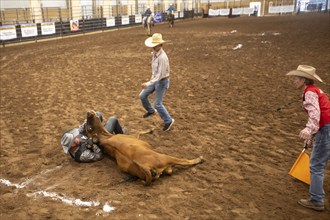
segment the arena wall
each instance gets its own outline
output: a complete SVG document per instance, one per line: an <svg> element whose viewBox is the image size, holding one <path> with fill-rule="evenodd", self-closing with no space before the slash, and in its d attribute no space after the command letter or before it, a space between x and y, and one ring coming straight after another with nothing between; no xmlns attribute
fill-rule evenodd
<svg viewBox="0 0 330 220"><path fill-rule="evenodd" d="M15 24L34 22L37 23L51 21L67 21L73 19L90 18L113 17L124 15L129 15L143 14L147 6L149 6L153 12L165 12L171 3L175 7L176 11L181 12L193 10L196 15L200 15L203 11L206 15L209 9L234 8L249 7L251 3L256 2L260 3L261 7L260 9L262 13L259 15L268 15L268 6L292 5L296 5L298 0L265 0L261 1L249 0L164 0L160 1L144 0L142 1L136 0L116 1L104 0L97 4L95 0L89 0L93 4L87 5L82 5L80 1L66 0L67 4L59 4L59 7L54 7L56 4L51 5L47 4L43 5L41 0L37 0L35 1L30 1L30 4L26 3L21 5L17 4L17 8L12 4L7 7L2 3L0 18L0 25Z"/></svg>
<svg viewBox="0 0 330 220"><path fill-rule="evenodd" d="M141 1L137 0L128 0L124 2L105 0L100 4L96 4L95 0L89 0L94 3L91 5L80 5L81 1L63 0L67 3L59 7L45 7L38 1L31 1L30 5L26 4L22 7L12 5L8 8L2 7L0 13L0 42L3 46L7 44L25 41L35 41L46 38L59 37L96 31L102 31L110 29L137 25L141 24L144 11L149 6L155 15L159 17L158 22L166 21L167 17L167 8L171 3L176 8L175 15L175 19L184 19L198 17L223 16L233 17L240 16L259 16L297 14L297 0L265 0L260 2L251 0L242 0L238 1L234 0L167 0L159 2L148 0ZM49 25L54 31L45 35L43 32L43 27ZM78 30L72 30L72 25L76 23L80 25ZM315 7L310 7L310 11L315 11ZM326 12L327 7L320 9ZM24 34L24 31L33 33ZM112 24L108 26L109 20ZM47 6L55 6L53 5L44 5Z"/></svg>

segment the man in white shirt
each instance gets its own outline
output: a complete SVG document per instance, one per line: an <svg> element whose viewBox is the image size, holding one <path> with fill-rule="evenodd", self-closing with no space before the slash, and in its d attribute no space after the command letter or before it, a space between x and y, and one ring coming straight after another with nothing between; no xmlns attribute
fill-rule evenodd
<svg viewBox="0 0 330 220"><path fill-rule="evenodd" d="M153 48L152 57L152 77L148 82L142 83L142 90L139 96L141 100L143 106L147 112L142 116L145 118L155 114L158 111L159 115L164 122L163 131L169 131L174 122L174 120L169 114L167 110L163 104L163 98L169 86L170 69L169 62L167 55L162 47L165 42L167 42L162 39L162 35L158 33L155 33L145 41L145 46ZM154 104L152 107L148 98L150 94L155 93L154 100Z"/></svg>

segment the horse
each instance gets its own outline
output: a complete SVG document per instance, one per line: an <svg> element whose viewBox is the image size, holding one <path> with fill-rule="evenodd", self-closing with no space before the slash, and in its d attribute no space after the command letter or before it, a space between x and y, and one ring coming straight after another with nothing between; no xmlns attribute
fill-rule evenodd
<svg viewBox="0 0 330 220"><path fill-rule="evenodd" d="M87 121L85 125L85 129L89 138L92 138L93 142L98 144L103 149L105 153L114 158L121 171L125 172L142 180L147 187L149 185L154 181L158 179L162 174L166 174L171 175L173 172L172 167L176 165L187 166L195 165L203 162L204 160L202 156L192 159L183 159L171 156L154 151L148 143L130 135L120 134L113 135L105 129L95 111L92 110L87 112Z"/></svg>
<svg viewBox="0 0 330 220"><path fill-rule="evenodd" d="M143 25L145 30L146 30L148 36L151 36L151 31L153 23L153 16L151 15L149 16L148 17L146 21L145 21Z"/></svg>
<svg viewBox="0 0 330 220"><path fill-rule="evenodd" d="M175 18L173 13L171 12L170 11L167 17L169 27L172 28L174 26L174 22Z"/></svg>

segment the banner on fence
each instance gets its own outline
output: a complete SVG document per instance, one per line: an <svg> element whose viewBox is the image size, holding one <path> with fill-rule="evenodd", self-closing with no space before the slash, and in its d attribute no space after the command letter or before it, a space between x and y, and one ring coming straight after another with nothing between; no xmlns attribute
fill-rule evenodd
<svg viewBox="0 0 330 220"><path fill-rule="evenodd" d="M79 20L70 20L70 30L73 31L78 31L79 29Z"/></svg>
<svg viewBox="0 0 330 220"><path fill-rule="evenodd" d="M243 11L242 8L233 8L232 11L232 15L241 15Z"/></svg>
<svg viewBox="0 0 330 220"><path fill-rule="evenodd" d="M21 31L22 37L33 37L38 35L37 28L36 24L21 24Z"/></svg>
<svg viewBox="0 0 330 220"><path fill-rule="evenodd" d="M41 23L41 34L44 35L54 34L56 33L55 24L54 22L45 22Z"/></svg>
<svg viewBox="0 0 330 220"><path fill-rule="evenodd" d="M135 15L135 23L142 23L142 16L140 15Z"/></svg>
<svg viewBox="0 0 330 220"><path fill-rule="evenodd" d="M225 16L229 15L230 11L230 9L219 9L213 10L215 9L209 9L208 14L210 16ZM248 14L252 14L254 12L254 8L251 8L247 7L245 8L234 8L232 12L233 15Z"/></svg>
<svg viewBox="0 0 330 220"><path fill-rule="evenodd" d="M154 22L157 23L162 22L162 13L160 12L156 13L155 12L154 18Z"/></svg>
<svg viewBox="0 0 330 220"><path fill-rule="evenodd" d="M121 17L122 25L128 25L129 23L129 16L125 15L127 16L123 16Z"/></svg>
<svg viewBox="0 0 330 220"><path fill-rule="evenodd" d="M282 6L273 6L269 7L269 8L268 12L271 13L290 13L294 11L294 6L292 5L286 5Z"/></svg>
<svg viewBox="0 0 330 220"><path fill-rule="evenodd" d="M113 18L106 18L106 25L107 27L114 26L115 26L115 19Z"/></svg>
<svg viewBox="0 0 330 220"><path fill-rule="evenodd" d="M175 19L179 18L179 13L178 12L174 12L174 17Z"/></svg>
<svg viewBox="0 0 330 220"><path fill-rule="evenodd" d="M208 15L211 16L219 16L220 14L220 9L215 10L213 9L209 9Z"/></svg>
<svg viewBox="0 0 330 220"><path fill-rule="evenodd" d="M294 12L294 5L286 5L285 7L284 5L282 11L285 13L289 13Z"/></svg>
<svg viewBox="0 0 330 220"><path fill-rule="evenodd" d="M246 7L248 8L243 8L243 14L248 15L255 13L254 12L254 8L250 8Z"/></svg>
<svg viewBox="0 0 330 220"><path fill-rule="evenodd" d="M0 40L8 40L17 38L16 30L15 25L8 25L6 26L0 26Z"/></svg>
<svg viewBox="0 0 330 220"><path fill-rule="evenodd" d="M228 16L230 12L230 11L229 7L228 9L220 9L220 16Z"/></svg>

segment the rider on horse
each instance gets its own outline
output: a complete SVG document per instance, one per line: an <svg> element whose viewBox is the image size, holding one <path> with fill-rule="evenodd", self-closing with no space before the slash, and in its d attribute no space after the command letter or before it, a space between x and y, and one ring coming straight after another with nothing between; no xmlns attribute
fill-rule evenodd
<svg viewBox="0 0 330 220"><path fill-rule="evenodd" d="M168 9L167 8L168 14L168 18L167 16L168 23L170 28L172 28L174 24L174 18L175 20L174 16L173 11L175 11L175 9L171 3Z"/></svg>
<svg viewBox="0 0 330 220"><path fill-rule="evenodd" d="M168 10L170 14L173 14L173 11L175 11L175 9L172 4L172 2L167 10L167 12Z"/></svg>
<svg viewBox="0 0 330 220"><path fill-rule="evenodd" d="M147 21L148 17L152 15L152 13L149 6L147 6L147 8L144 14L143 23L143 25L145 25Z"/></svg>

